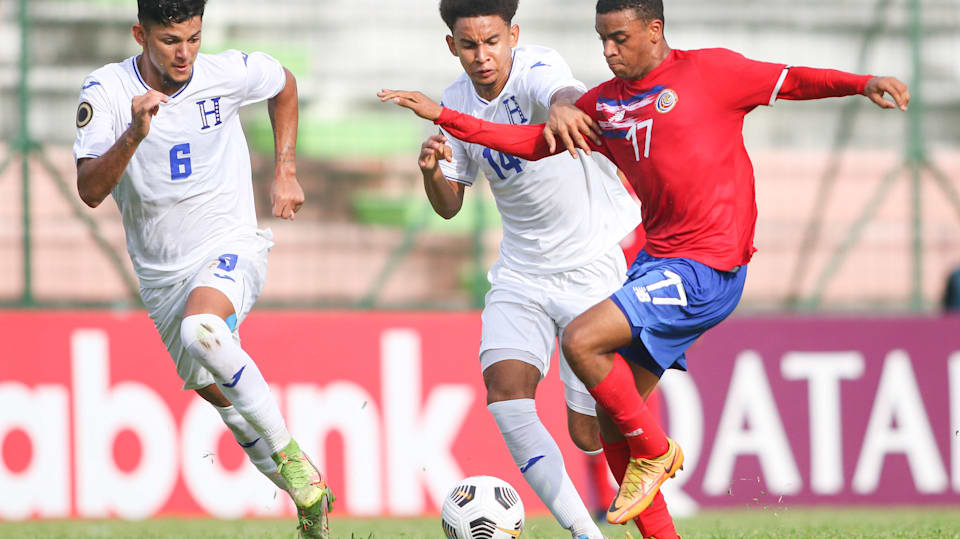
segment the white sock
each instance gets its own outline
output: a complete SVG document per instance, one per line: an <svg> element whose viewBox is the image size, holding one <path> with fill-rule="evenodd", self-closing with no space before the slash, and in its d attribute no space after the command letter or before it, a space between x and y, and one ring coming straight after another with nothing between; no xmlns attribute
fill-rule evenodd
<svg viewBox="0 0 960 539"><path fill-rule="evenodd" d="M562 526L566 529L598 538L602 536L565 470L559 447L539 420L533 399L518 399L493 403L488 406L515 462L526 480Z"/></svg>
<svg viewBox="0 0 960 539"><path fill-rule="evenodd" d="M224 320L212 313L187 316L181 323L181 338L187 352L211 372L221 390L235 408L263 438L272 454L283 448L292 440L278 406L256 364L234 339L232 333Z"/></svg>
<svg viewBox="0 0 960 539"><path fill-rule="evenodd" d="M259 434L233 406L223 408L214 406L221 416L224 422L232 432L235 438L257 469L282 490L287 490L286 484L277 474L278 469L271 457L271 452L269 447Z"/></svg>

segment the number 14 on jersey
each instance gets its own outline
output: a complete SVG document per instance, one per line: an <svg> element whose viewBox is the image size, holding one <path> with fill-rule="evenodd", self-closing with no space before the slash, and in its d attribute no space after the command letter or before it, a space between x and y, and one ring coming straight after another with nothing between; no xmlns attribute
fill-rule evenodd
<svg viewBox="0 0 960 539"><path fill-rule="evenodd" d="M515 170L516 174L522 172L522 161L514 156L500 152L495 152L499 158L499 164L495 161L492 150L488 148L484 148L483 155L487 160L490 165L501 180L506 180L503 170Z"/></svg>

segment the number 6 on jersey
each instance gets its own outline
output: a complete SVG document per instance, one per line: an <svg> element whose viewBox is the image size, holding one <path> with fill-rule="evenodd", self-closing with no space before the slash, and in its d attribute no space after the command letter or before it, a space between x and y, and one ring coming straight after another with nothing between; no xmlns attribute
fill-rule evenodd
<svg viewBox="0 0 960 539"><path fill-rule="evenodd" d="M192 169L190 153L190 143L174 145L169 152L170 164L171 180L175 181L184 179L188 177L192 174Z"/></svg>

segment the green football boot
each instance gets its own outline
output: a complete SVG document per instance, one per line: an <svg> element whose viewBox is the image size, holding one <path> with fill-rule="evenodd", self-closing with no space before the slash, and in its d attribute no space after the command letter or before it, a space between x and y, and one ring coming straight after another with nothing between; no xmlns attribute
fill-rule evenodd
<svg viewBox="0 0 960 539"><path fill-rule="evenodd" d="M288 491L297 508L299 523L299 537L313 539L330 539L328 516L335 498L319 471L300 449L297 443L292 438L288 445L271 456L278 467L277 475L283 478L288 487Z"/></svg>

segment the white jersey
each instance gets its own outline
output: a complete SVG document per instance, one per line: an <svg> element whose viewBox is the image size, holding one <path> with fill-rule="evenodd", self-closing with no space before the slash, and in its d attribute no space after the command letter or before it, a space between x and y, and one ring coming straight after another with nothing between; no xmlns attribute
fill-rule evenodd
<svg viewBox="0 0 960 539"><path fill-rule="evenodd" d="M474 144L463 142L444 132L452 149L453 160L439 162L446 179L472 185L480 170L490 183L503 223L503 237L500 247L500 257L508 266L521 271L542 274L564 271L582 266L607 253L612 246L637 227L641 220L639 207L623 186L612 163L598 152L592 152L592 159L581 152L576 161L567 152L537 161L527 161ZM471 80L465 73L443 92L443 106L492 122L516 124L537 124L547 122L550 102L555 92L565 87L586 88L573 75L563 58L553 49L535 46L522 46L514 49L511 73L502 93L492 101L486 101L478 95Z"/></svg>
<svg viewBox="0 0 960 539"><path fill-rule="evenodd" d="M152 119L149 134L138 146L113 194L122 215L127 247L142 288L164 287L184 279L203 264L215 245L254 236L257 224L253 195L249 152L238 114L240 107L276 96L285 86L284 68L269 55L231 50L216 55L198 54L190 81L159 108L159 113ZM77 119L78 132L73 151L76 159L99 157L107 152L131 123L131 99L149 91L133 56L120 63L109 64L93 72L83 82Z"/></svg>

